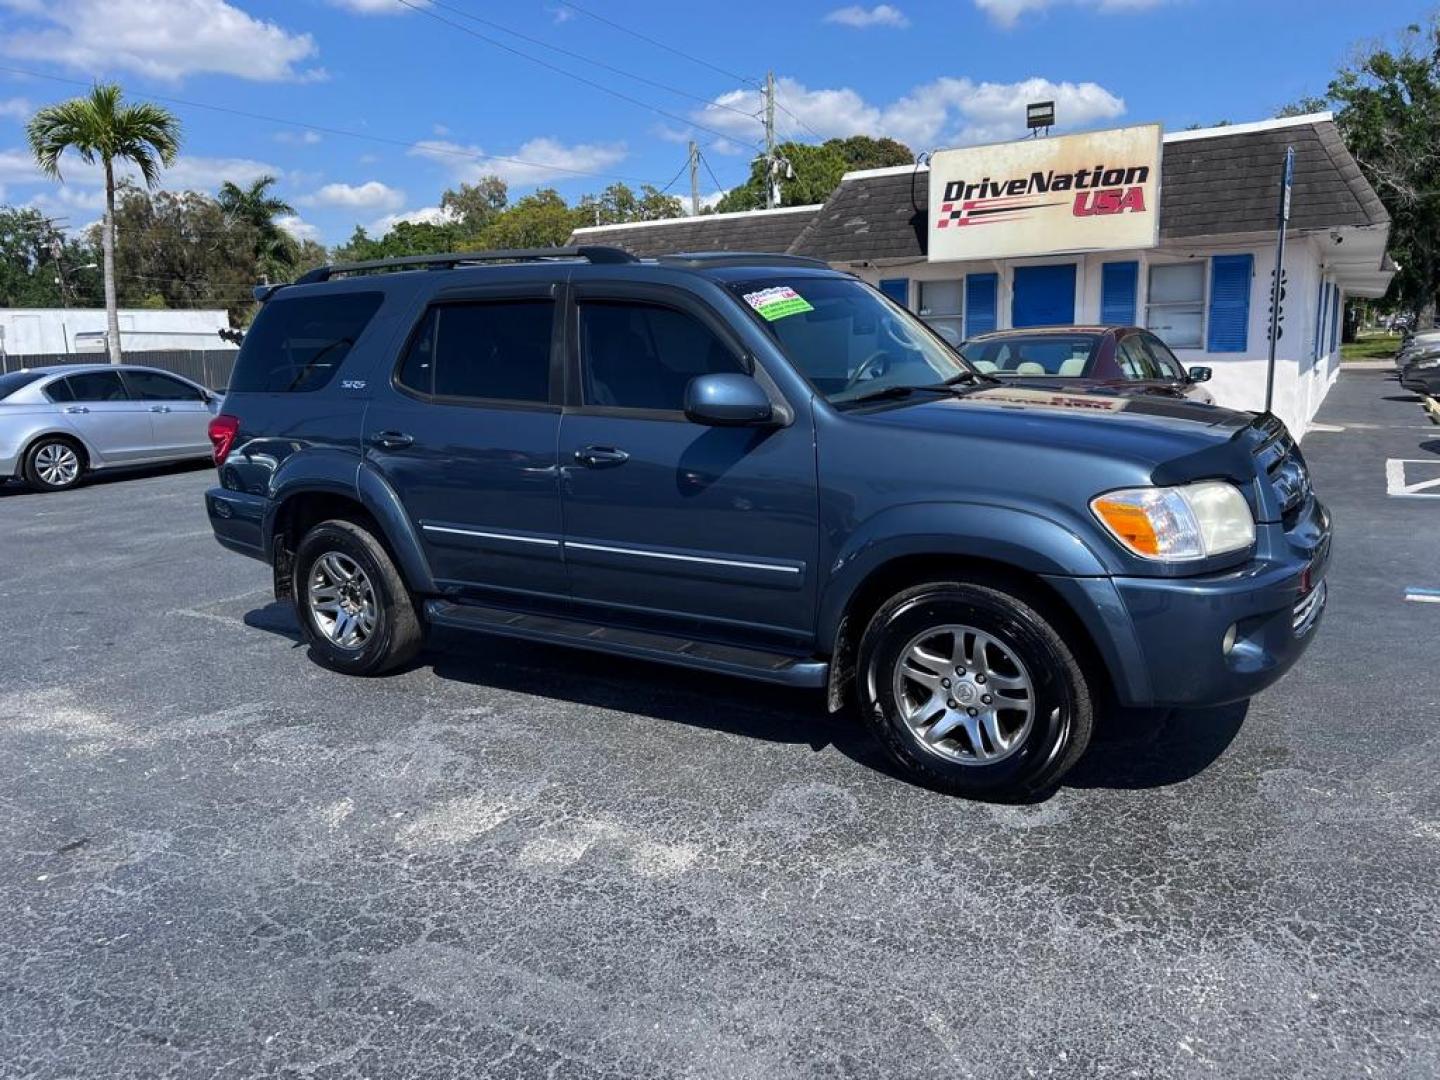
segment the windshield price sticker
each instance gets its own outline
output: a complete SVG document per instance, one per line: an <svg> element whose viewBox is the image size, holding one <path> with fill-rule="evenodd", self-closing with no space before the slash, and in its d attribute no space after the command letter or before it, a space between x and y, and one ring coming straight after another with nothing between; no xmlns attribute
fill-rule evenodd
<svg viewBox="0 0 1440 1080"><path fill-rule="evenodd" d="M768 321L773 321L789 316L815 310L813 306L789 286L771 287L758 292L744 294L745 301L763 318Z"/></svg>

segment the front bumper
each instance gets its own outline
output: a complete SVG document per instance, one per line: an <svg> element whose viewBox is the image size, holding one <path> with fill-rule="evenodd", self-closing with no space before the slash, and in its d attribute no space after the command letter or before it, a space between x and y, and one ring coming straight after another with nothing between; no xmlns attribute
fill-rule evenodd
<svg viewBox="0 0 1440 1080"><path fill-rule="evenodd" d="M1330 538L1328 515L1318 503L1312 503L1308 520L1287 534L1278 525L1262 527L1255 558L1241 567L1193 578L1141 578L1135 577L1050 579L1087 625L1110 672L1120 704L1141 707L1208 707L1249 698L1276 682L1295 664L1313 639L1325 607ZM1226 640L1232 626L1235 634L1227 651Z"/></svg>

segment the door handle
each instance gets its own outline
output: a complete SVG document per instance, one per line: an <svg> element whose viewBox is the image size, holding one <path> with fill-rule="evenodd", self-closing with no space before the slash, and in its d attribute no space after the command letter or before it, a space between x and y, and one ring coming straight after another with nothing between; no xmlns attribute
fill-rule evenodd
<svg viewBox="0 0 1440 1080"><path fill-rule="evenodd" d="M612 447L588 446L575 451L574 457L577 462L589 468L602 468L618 466L628 461L629 456L627 452Z"/></svg>
<svg viewBox="0 0 1440 1080"><path fill-rule="evenodd" d="M87 414L90 412L89 407L72 405L65 408L64 412L68 414Z"/></svg>
<svg viewBox="0 0 1440 1080"><path fill-rule="evenodd" d="M412 444L414 440L413 436L402 432L394 431L383 431L375 435L372 440L375 445L383 449L398 449L406 447Z"/></svg>
<svg viewBox="0 0 1440 1080"><path fill-rule="evenodd" d="M163 405L152 405L149 410L153 413L168 413L172 411L170 407Z"/></svg>

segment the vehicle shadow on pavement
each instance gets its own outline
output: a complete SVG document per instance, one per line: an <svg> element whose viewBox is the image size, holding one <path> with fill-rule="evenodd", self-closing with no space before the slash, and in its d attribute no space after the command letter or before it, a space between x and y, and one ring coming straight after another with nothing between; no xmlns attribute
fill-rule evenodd
<svg viewBox="0 0 1440 1080"><path fill-rule="evenodd" d="M913 784L887 757L851 709L830 715L819 692L783 687L570 648L498 638L473 637L457 631L432 628L425 651L391 677L429 667L439 679L592 708L631 714L768 741L807 746L815 753L831 747L855 762L904 783ZM1248 701L1218 708L1178 710L1126 710L1099 718L1090 751L1062 782L1065 787L1133 790L1168 786L1194 777L1217 759L1238 734L1249 708ZM244 614L246 625L287 638L299 649L304 644L290 604L273 602ZM1045 792L1032 801L1043 801L1053 793Z"/></svg>
<svg viewBox="0 0 1440 1080"><path fill-rule="evenodd" d="M128 481L214 469L214 464L208 459L193 460L131 469L104 470L85 476L80 484L71 489L57 493L36 492L21 480L0 480L0 498L28 495L44 498L81 492L88 488L101 488Z"/></svg>
<svg viewBox="0 0 1440 1080"><path fill-rule="evenodd" d="M1081 788L1137 789L1164 787L1195 777L1219 758L1238 734L1249 711L1249 700L1228 705L1201 709L1145 710L1121 710L1098 717L1089 751L1063 781L1065 786Z"/></svg>

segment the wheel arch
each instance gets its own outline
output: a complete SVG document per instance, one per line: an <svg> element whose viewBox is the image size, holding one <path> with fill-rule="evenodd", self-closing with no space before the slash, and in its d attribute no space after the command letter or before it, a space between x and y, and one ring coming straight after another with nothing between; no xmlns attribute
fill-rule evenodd
<svg viewBox="0 0 1440 1080"><path fill-rule="evenodd" d="M60 438L76 446L82 453L82 473L105 467L103 458L97 455L84 437L71 429L60 427L45 427L27 436L20 451L15 460L23 465L38 442L48 438Z"/></svg>

